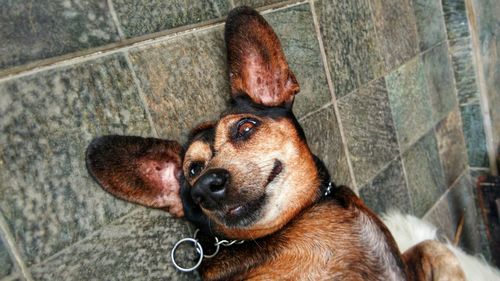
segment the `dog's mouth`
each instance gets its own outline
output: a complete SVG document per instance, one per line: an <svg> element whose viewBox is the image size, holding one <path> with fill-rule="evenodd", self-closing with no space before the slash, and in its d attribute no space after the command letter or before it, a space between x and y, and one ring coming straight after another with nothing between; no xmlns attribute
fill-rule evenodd
<svg viewBox="0 0 500 281"><path fill-rule="evenodd" d="M283 166L282 162L277 159L276 159L274 163L273 169L271 171L269 175L266 183L265 186L269 185L283 170Z"/></svg>
<svg viewBox="0 0 500 281"><path fill-rule="evenodd" d="M225 225L230 226L235 226L242 227L250 225L253 222L258 219L262 208L266 202L266 195L264 194L256 199L240 204L228 206L219 212L218 212Z"/></svg>
<svg viewBox="0 0 500 281"><path fill-rule="evenodd" d="M264 193L257 198L244 202L240 202L226 205L214 213L219 219L223 223L228 226L238 227L242 227L247 226L258 219L261 212L262 207L266 204L266 194ZM273 167L269 174L265 183L264 188L274 181L283 171L283 166L282 162L276 159L274 163Z"/></svg>

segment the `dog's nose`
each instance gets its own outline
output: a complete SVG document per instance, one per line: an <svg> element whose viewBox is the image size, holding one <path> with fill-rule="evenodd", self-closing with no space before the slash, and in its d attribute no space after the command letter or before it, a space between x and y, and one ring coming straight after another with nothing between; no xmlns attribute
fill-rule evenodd
<svg viewBox="0 0 500 281"><path fill-rule="evenodd" d="M197 180L191 191L191 195L193 199L196 203L201 204L204 208L209 209L214 209L220 202L225 196L226 190L226 186L230 175L228 171L223 169L214 169L209 171Z"/></svg>

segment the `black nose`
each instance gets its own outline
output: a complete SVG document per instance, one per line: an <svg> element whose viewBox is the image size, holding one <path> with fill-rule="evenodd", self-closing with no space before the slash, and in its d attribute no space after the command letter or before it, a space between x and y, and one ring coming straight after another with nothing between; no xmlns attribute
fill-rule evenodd
<svg viewBox="0 0 500 281"><path fill-rule="evenodd" d="M191 191L191 195L193 199L196 203L201 204L204 208L209 209L213 209L218 206L220 202L225 196L226 191L226 187L229 177L229 171L222 169L214 169L209 171L199 178L194 185Z"/></svg>

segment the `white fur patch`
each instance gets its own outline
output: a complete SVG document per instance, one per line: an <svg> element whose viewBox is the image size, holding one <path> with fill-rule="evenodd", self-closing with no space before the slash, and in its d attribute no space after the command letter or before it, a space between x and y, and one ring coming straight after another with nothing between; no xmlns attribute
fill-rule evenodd
<svg viewBox="0 0 500 281"><path fill-rule="evenodd" d="M423 220L410 215L404 215L398 212L393 211L386 214L382 215L382 219L394 237L402 253L403 252L422 241L429 240L437 240L437 228L431 224ZM472 256L465 253L459 248L448 243L447 246L455 255L458 259L461 266L466 276L467 280L472 281L500 281L500 271L486 262L481 256Z"/></svg>

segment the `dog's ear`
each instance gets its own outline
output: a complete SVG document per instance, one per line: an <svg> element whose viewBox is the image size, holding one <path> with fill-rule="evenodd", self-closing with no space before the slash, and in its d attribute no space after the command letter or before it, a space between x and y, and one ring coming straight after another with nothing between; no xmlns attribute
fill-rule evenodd
<svg viewBox="0 0 500 281"><path fill-rule="evenodd" d="M107 191L119 198L146 206L164 209L178 217L185 216L180 195L180 185L182 158L182 148L177 142L150 138L111 135L94 139L89 146L86 153L86 162L88 171L100 185Z"/></svg>
<svg viewBox="0 0 500 281"><path fill-rule="evenodd" d="M294 96L300 89L295 77L289 67L277 36L271 27L259 13L248 7L243 6L232 10L229 14L226 22L225 33L231 90L233 97L238 95L247 94L254 102L267 106L292 105Z"/></svg>

